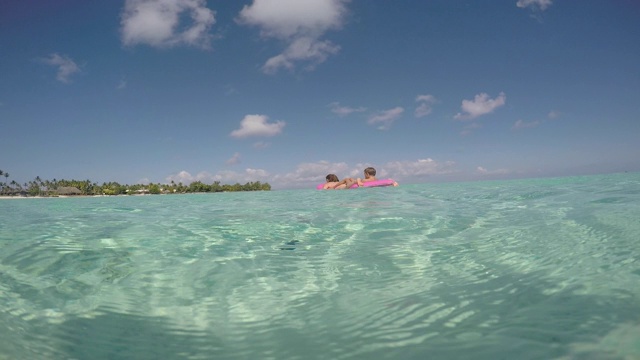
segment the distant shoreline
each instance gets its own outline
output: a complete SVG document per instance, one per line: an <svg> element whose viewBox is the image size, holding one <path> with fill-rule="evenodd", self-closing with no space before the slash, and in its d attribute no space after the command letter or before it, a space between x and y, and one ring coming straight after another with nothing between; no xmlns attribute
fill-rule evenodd
<svg viewBox="0 0 640 360"><path fill-rule="evenodd" d="M79 198L100 197L108 197L104 195L78 195L76 196L0 196L0 200L21 199L45 199L66 198ZM132 196L136 196L138 195L134 195Z"/></svg>
<svg viewBox="0 0 640 360"><path fill-rule="evenodd" d="M7 199L45 199L66 198L83 198L106 197L138 197L158 195L181 195L179 194L135 194L133 195L68 195L46 196L13 196L1 195L0 200Z"/></svg>
<svg viewBox="0 0 640 360"><path fill-rule="evenodd" d="M160 196L177 196L182 195L205 194L224 193L237 192L235 191L226 191L221 192L198 192L176 193L147 194L128 194L106 195L66 195L44 196L16 196L0 195L0 200L23 199L45 199L68 198L99 198L106 197L110 198L117 197L137 197ZM261 191L267 191L266 189Z"/></svg>

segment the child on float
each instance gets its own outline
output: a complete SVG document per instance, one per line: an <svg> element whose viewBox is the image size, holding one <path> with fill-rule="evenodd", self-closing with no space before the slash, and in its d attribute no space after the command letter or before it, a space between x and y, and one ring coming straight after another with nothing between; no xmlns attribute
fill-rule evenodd
<svg viewBox="0 0 640 360"><path fill-rule="evenodd" d="M358 178L357 181L358 186L362 186L366 182L377 181L377 180L376 176L375 178L376 172L375 168L371 167L368 167L364 169L364 179Z"/></svg>
<svg viewBox="0 0 640 360"><path fill-rule="evenodd" d="M367 167L364 171L364 179L358 178L357 181L358 186L360 187L364 185L364 183L370 182L379 180L375 177L376 175L376 169L372 167ZM394 181L392 185L394 186L398 186L398 183Z"/></svg>

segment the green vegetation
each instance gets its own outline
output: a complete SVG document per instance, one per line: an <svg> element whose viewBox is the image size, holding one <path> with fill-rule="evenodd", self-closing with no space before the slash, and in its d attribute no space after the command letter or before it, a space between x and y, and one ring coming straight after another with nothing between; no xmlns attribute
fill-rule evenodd
<svg viewBox="0 0 640 360"><path fill-rule="evenodd" d="M222 184L218 181L209 185L196 180L187 186L173 181L169 184L152 183L147 185L138 184L134 185L123 185L116 182L104 183L100 185L89 180L42 180L38 175L34 180L24 184L20 184L15 181L8 182L9 173L0 170L0 180L4 177L5 181L0 183L0 195L19 196L47 196L70 195L126 195L149 194L172 194L243 191L268 191L272 189L268 183L254 182L249 182L243 185L237 183L232 185Z"/></svg>

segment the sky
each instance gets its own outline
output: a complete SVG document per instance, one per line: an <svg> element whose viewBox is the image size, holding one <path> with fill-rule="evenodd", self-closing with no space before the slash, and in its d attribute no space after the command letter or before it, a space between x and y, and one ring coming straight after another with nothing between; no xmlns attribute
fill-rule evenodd
<svg viewBox="0 0 640 360"><path fill-rule="evenodd" d="M228 184L265 181L275 189L314 188L329 173L357 178L368 165L377 168L379 178L393 178L401 184L545 177L640 171L640 2L632 0L157 0L98 1L94 0L0 1L0 169L20 184L36 179L70 179L127 184L213 182Z"/></svg>

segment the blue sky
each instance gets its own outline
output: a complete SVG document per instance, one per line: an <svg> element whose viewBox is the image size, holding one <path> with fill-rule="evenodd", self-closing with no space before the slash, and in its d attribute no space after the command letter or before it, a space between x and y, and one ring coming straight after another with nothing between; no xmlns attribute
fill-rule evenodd
<svg viewBox="0 0 640 360"><path fill-rule="evenodd" d="M34 178L112 181L129 184L203 181L229 183L255 181L269 182L274 189L311 187L324 180L326 173L360 177L365 166L374 166L381 177L408 183L560 176L640 170L640 2L629 0L467 0L282 0L212 1L199 0L53 1L25 0L0 2L0 168L21 184Z"/></svg>

